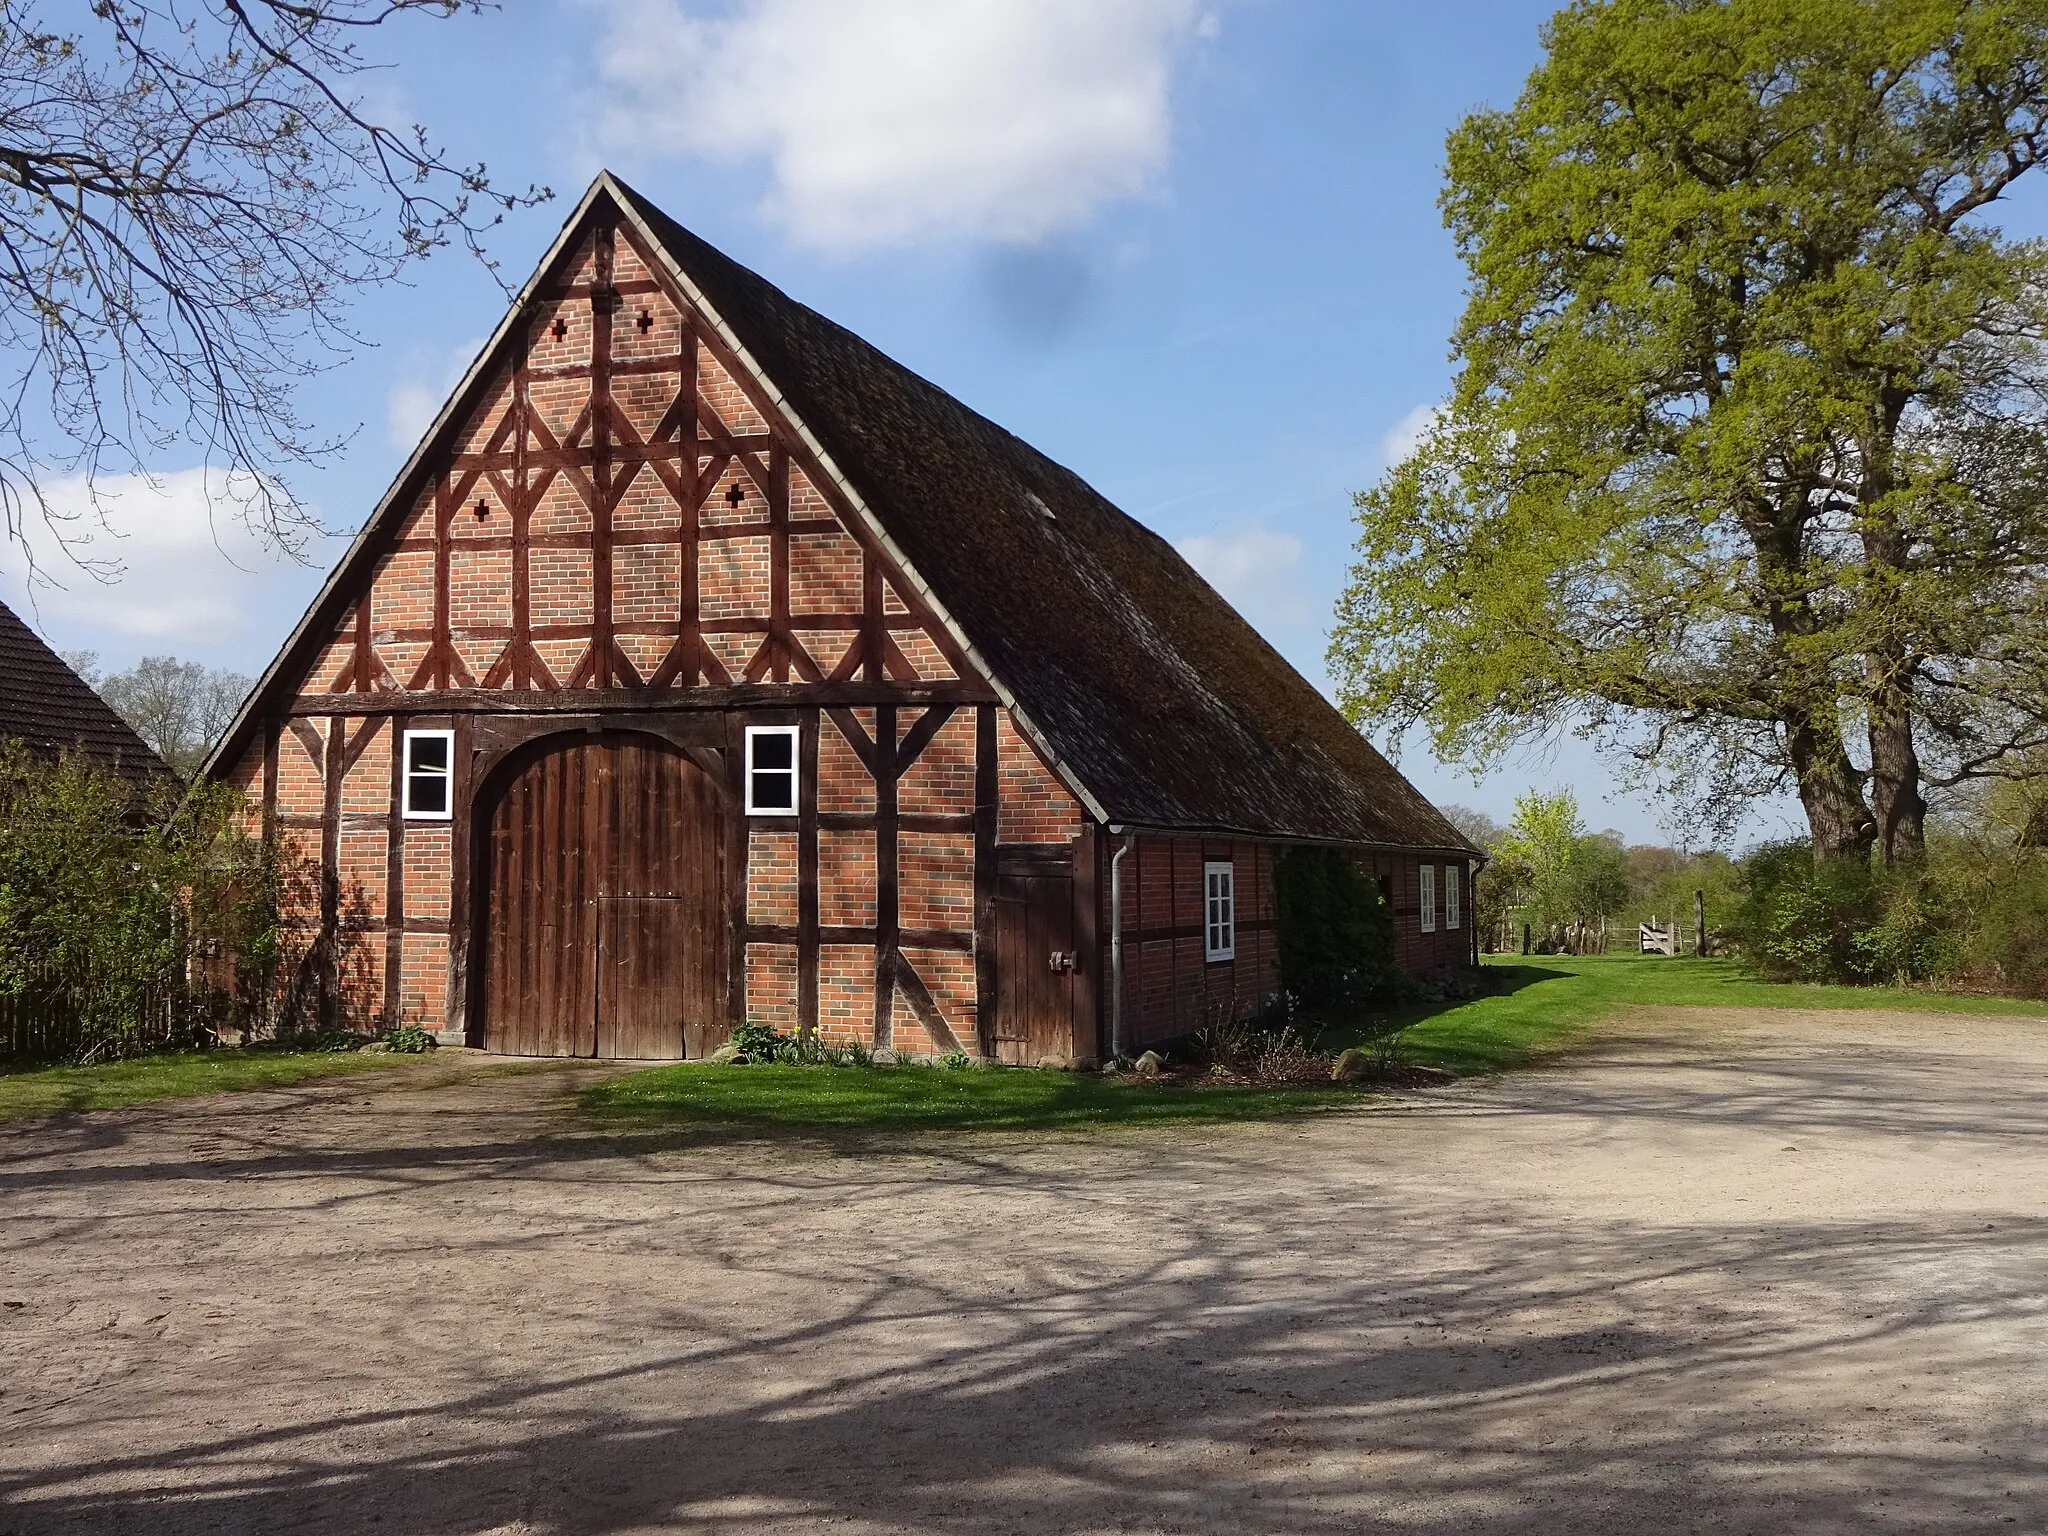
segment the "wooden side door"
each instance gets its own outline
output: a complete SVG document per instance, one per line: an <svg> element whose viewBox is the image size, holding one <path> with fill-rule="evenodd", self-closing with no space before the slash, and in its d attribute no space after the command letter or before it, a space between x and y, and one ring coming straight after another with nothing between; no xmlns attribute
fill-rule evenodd
<svg viewBox="0 0 2048 1536"><path fill-rule="evenodd" d="M485 1045L508 1054L670 1059L707 1054L727 1033L723 1004L728 949L727 796L715 780L681 752L651 737L623 735L575 738L540 750L505 786L492 809L485 943Z"/></svg>
<svg viewBox="0 0 2048 1536"><path fill-rule="evenodd" d="M999 873L995 893L997 975L994 1044L999 1061L1030 1066L1047 1057L1068 1059L1074 1051L1075 962L1074 882L1070 873Z"/></svg>

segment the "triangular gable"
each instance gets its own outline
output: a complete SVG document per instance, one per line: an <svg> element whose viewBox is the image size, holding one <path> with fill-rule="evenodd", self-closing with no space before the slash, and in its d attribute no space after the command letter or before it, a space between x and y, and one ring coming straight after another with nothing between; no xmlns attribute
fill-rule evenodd
<svg viewBox="0 0 2048 1536"><path fill-rule="evenodd" d="M454 689L675 688L867 681L906 684L989 678L966 642L781 397L615 184L599 177L263 678L209 763L217 770L244 751L262 714L313 694L347 713L349 695Z"/></svg>

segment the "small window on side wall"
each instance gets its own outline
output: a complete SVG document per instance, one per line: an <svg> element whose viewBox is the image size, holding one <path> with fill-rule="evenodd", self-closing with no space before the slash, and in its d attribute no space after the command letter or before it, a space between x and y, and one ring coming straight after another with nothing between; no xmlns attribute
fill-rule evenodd
<svg viewBox="0 0 2048 1536"><path fill-rule="evenodd" d="M1444 871L1445 888L1444 895L1445 925L1447 929L1456 930L1461 926L1461 868L1456 865L1446 865Z"/></svg>
<svg viewBox="0 0 2048 1536"><path fill-rule="evenodd" d="M1435 932L1436 923L1436 866L1423 864L1419 869L1419 896L1420 930L1425 933Z"/></svg>
<svg viewBox="0 0 2048 1536"><path fill-rule="evenodd" d="M453 732L447 729L405 731L403 738L403 762L402 815L408 819L444 820L452 817L452 792Z"/></svg>
<svg viewBox="0 0 2048 1536"><path fill-rule="evenodd" d="M798 767L799 728L795 726L747 727L745 784L746 814L768 816L797 815L799 800Z"/></svg>
<svg viewBox="0 0 2048 1536"><path fill-rule="evenodd" d="M1209 862L1204 864L1205 900L1205 956L1211 962L1234 960L1235 940L1234 868L1231 862Z"/></svg>

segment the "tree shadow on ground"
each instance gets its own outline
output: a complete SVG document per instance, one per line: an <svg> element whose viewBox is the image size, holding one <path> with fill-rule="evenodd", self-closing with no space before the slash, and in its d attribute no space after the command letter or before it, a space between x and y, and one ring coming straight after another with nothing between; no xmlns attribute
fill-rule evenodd
<svg viewBox="0 0 2048 1536"><path fill-rule="evenodd" d="M34 1299L0 1334L10 1432L0 1450L0 1531L592 1532L809 1529L1415 1532L1980 1529L2048 1523L2048 1451L2036 1429L2048 1222L1926 1207L1779 1220L1635 1219L1544 1197L1542 1181L1491 1194L1474 1175L1537 1156L1585 1158L1617 1144L1653 1153L1687 1125L1776 1141L1782 1132L1958 1151L2031 1187L2047 1109L2036 1077L1978 1085L1855 1054L1780 1061L1742 1076L1673 1052L1683 1071L1594 1074L1519 1094L1469 1090L1412 1113L1057 1144L1022 1136L909 1140L592 1132L553 1102L417 1095L353 1131L333 1089L18 1139L0 1179L6 1273ZM102 1316L141 1263L147 1289L237 1297L215 1322L168 1341ZM95 1304L76 1319L43 1305L67 1286Z"/></svg>

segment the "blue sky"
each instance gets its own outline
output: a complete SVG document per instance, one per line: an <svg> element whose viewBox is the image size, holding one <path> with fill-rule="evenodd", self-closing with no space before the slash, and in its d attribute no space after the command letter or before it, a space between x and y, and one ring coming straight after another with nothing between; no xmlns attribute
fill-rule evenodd
<svg viewBox="0 0 2048 1536"><path fill-rule="evenodd" d="M1462 273L1435 209L1444 134L1465 111L1510 100L1535 61L1548 4L1498 0L1428 6L1319 0L515 0L501 14L410 24L387 37L390 67L370 87L397 117L424 121L458 158L483 159L501 183L548 182L557 202L509 221L493 243L511 280L520 281L594 171L607 164L696 231L1056 457L1177 544L1309 677L1322 681L1324 634L1349 553L1349 492L1368 485L1449 381L1446 339L1460 309ZM246 545L228 520L208 531L203 478L171 453L166 498L135 488L119 506L125 579L106 588L73 574L28 607L2 556L0 592L62 649L93 649L113 668L160 651L257 672L296 619L341 541L294 568ZM294 483L331 527L354 531L502 309L500 293L474 263L446 252L415 269L412 284L364 295L354 317L370 348L308 391L308 415L330 430L360 426L345 456ZM1427 794L1506 816L1515 792L1532 784L1575 786L1590 822L1645 839L1670 836L1655 807L1624 793L1577 743L1475 782L1414 743L1401 762ZM1793 825L1781 807L1760 807L1755 833Z"/></svg>

